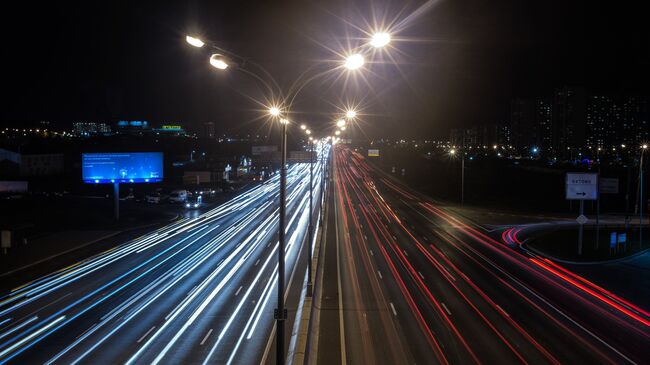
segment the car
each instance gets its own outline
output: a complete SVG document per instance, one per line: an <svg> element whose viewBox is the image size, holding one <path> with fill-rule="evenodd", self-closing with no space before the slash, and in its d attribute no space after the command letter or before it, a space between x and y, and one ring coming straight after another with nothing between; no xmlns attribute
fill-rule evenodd
<svg viewBox="0 0 650 365"><path fill-rule="evenodd" d="M203 199L201 195L195 195L195 196L188 198L185 203L185 208L190 209L194 209L198 208L202 205L202 201Z"/></svg>
<svg viewBox="0 0 650 365"><path fill-rule="evenodd" d="M164 201L169 197L165 195L157 192L155 193L151 193L146 195L145 200L147 203L151 203L158 204Z"/></svg>
<svg viewBox="0 0 650 365"><path fill-rule="evenodd" d="M188 198L188 194L187 190L174 190L176 191L172 191L169 197L169 201L172 203L181 203L185 202Z"/></svg>

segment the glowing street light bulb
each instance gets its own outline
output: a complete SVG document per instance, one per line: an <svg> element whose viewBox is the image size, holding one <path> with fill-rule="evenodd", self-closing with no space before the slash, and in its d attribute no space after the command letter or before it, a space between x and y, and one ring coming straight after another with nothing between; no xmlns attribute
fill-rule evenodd
<svg viewBox="0 0 650 365"><path fill-rule="evenodd" d="M313 141L313 137L310 136L309 139L309 141Z"/></svg>
<svg viewBox="0 0 650 365"><path fill-rule="evenodd" d="M274 106L274 107L269 108L269 114L272 116L278 116L280 115L280 111L279 108Z"/></svg>
<svg viewBox="0 0 650 365"><path fill-rule="evenodd" d="M391 35L385 32L378 32L373 35L371 40L370 43L373 47L378 48L384 47L385 46L390 43L391 39Z"/></svg>
<svg viewBox="0 0 650 365"><path fill-rule="evenodd" d="M363 66L365 62L364 57L360 54L354 54L347 57L344 64L345 67L350 70L354 70L358 69Z"/></svg>
<svg viewBox="0 0 650 365"><path fill-rule="evenodd" d="M643 149L647 149L648 147L648 145L647 144L643 144L642 147Z"/></svg>
<svg viewBox="0 0 650 365"><path fill-rule="evenodd" d="M341 132L338 130L336 131L335 132L336 137L337 136L340 135Z"/></svg>
<svg viewBox="0 0 650 365"><path fill-rule="evenodd" d="M340 129L341 131L345 131L346 130L346 126L342 126Z"/></svg>
<svg viewBox="0 0 650 365"><path fill-rule="evenodd" d="M451 149L449 153L452 155L455 155L456 151L455 149Z"/></svg>
<svg viewBox="0 0 650 365"><path fill-rule="evenodd" d="M204 42L202 41L198 38L187 35L186 38L186 42L191 45L195 47L200 48L204 46Z"/></svg>
<svg viewBox="0 0 650 365"><path fill-rule="evenodd" d="M279 121L283 124L289 124L289 121L287 119L283 118Z"/></svg>
<svg viewBox="0 0 650 365"><path fill-rule="evenodd" d="M308 129L304 132L308 135L312 134L310 133L312 132Z"/></svg>
<svg viewBox="0 0 650 365"><path fill-rule="evenodd" d="M351 119L355 118L357 114L356 111L352 110L348 110L346 113L346 117L349 119Z"/></svg>
<svg viewBox="0 0 650 365"><path fill-rule="evenodd" d="M346 123L344 119L339 119L341 120L338 120L336 124L338 126L336 127L341 127L345 126Z"/></svg>
<svg viewBox="0 0 650 365"><path fill-rule="evenodd" d="M228 66L228 65L224 60L223 56L219 54L213 54L210 58L210 64L214 67L221 70L225 70Z"/></svg>
<svg viewBox="0 0 650 365"><path fill-rule="evenodd" d="M305 129L307 128L305 124L303 124L299 127L303 130L307 130Z"/></svg>

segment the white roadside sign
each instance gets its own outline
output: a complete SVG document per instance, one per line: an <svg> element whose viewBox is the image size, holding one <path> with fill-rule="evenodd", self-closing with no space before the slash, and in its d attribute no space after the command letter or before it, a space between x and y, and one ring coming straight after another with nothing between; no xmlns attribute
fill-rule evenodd
<svg viewBox="0 0 650 365"><path fill-rule="evenodd" d="M594 173L566 173L566 199L571 200L597 200L598 196L598 174Z"/></svg>

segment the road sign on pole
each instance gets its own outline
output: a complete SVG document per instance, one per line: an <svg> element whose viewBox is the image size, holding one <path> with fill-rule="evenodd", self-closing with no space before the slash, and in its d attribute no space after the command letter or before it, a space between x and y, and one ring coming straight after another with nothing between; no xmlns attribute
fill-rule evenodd
<svg viewBox="0 0 650 365"><path fill-rule="evenodd" d="M619 179L617 178L600 178L599 182L600 186L599 187L600 193L605 194L618 194L619 192Z"/></svg>
<svg viewBox="0 0 650 365"><path fill-rule="evenodd" d="M598 174L594 173L566 173L566 200L596 200L598 197Z"/></svg>

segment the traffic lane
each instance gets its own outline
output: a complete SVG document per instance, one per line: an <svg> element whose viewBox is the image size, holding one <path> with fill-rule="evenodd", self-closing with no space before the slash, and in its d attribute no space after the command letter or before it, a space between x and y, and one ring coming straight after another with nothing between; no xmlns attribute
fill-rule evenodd
<svg viewBox="0 0 650 365"><path fill-rule="evenodd" d="M508 343L514 344L512 351L518 351L524 359L529 360L553 362L554 360L567 361L582 361L592 358L595 352L564 329L561 321L553 322L535 306L546 307L544 302L538 303L522 297L524 290L520 289L516 290L512 286L514 279L510 277L505 277L499 272L494 272L489 265L480 263L481 258L473 257L455 237L446 236L444 231L435 227L425 228L424 223L415 223L415 227L424 227L420 230L416 230L415 235L422 237L422 241L430 242L428 248L433 256L438 252L450 261L446 268L464 290L463 291L495 327ZM413 222L418 217L409 217L407 222ZM495 330L484 332L495 335ZM592 361L603 361L598 357ZM550 309L543 309L548 314Z"/></svg>
<svg viewBox="0 0 650 365"><path fill-rule="evenodd" d="M172 305L177 305L178 301L171 299L174 295L178 293L178 294L188 292L191 290L191 285L196 283L205 275L198 273L196 280L192 281L184 288L176 288L164 297L167 301L171 302L169 306L165 306L158 302L156 303L156 307L158 310L154 313L163 312L168 309L173 308ZM127 326L127 330L122 334L117 338L122 339L129 337L129 333L133 336L138 334L138 330L131 331ZM240 241L249 232L243 232L239 237L235 237L231 240ZM148 323L145 321L140 318L136 321L139 326L142 323ZM220 259L218 255L214 260L213 263L217 263L217 260L221 261L223 258ZM223 256L229 252L223 252L219 254ZM161 306L162 308L169 307L162 311L160 310ZM144 298L143 301L145 301L149 298ZM148 327L147 330L152 328L154 327ZM165 274L164 270L161 274ZM152 323L156 321L148 321ZM119 346L124 348L127 346ZM134 344L136 341L133 341Z"/></svg>
<svg viewBox="0 0 650 365"><path fill-rule="evenodd" d="M634 358L642 359L647 353L643 352L639 354L639 349L647 348L649 337L647 326L623 313L624 309L620 309L615 302L600 294L591 294L585 286L566 276L557 275L557 270L539 260L522 255L513 250L482 242L478 247L491 254L491 259L499 264L508 268L509 272L515 275L529 287L534 288L563 313L576 320L588 329L601 344L613 350L622 349ZM484 240L479 237L479 242Z"/></svg>
<svg viewBox="0 0 650 365"><path fill-rule="evenodd" d="M130 286L116 294L107 300L103 300L109 291L103 292L99 294L97 299L92 301L88 306L93 306L90 310L86 310L76 318L72 322L58 330L55 335L47 337L22 357L18 357L17 360L21 361L27 358L30 361L40 361L41 359L45 362L73 343L81 336L87 334L92 328L93 340L98 341L112 329L111 324L115 326L115 321L122 320L133 307L127 307L117 313L113 310L120 309L123 304L147 288L151 282L156 280L159 276L164 274L164 271L152 272L134 285ZM120 317L110 319L112 313L120 314ZM74 347L68 354L77 353L78 349ZM173 264L179 264L181 259L177 257ZM84 341L80 346L83 347L88 341ZM78 315L70 311L70 316ZM139 325L147 322L138 322ZM108 316L109 320L103 320ZM158 310L153 312L158 314ZM96 333L100 337L95 336Z"/></svg>
<svg viewBox="0 0 650 365"><path fill-rule="evenodd" d="M420 293L418 305L425 314L429 323L445 323L446 327L437 330L448 334L448 338L441 342L445 349L445 356L453 362L490 359L510 362L517 360L505 345L496 337L488 337L476 338L491 329L479 327L487 327L492 324L480 320L485 317L479 311L472 311L473 307L468 303L462 301L456 294L465 295L460 291L454 292L455 284L449 280L450 274L439 263L435 262L439 271L434 270L430 262L422 262L422 252L417 251L414 245L408 243L412 237L407 237L401 229L394 227L396 223L391 221L383 221L379 216L374 216L373 222L368 221L368 227L375 226L382 236L376 241L387 247L381 251L388 251L390 256L385 259L391 262L398 262L401 273L396 274L407 282L411 292ZM377 199L372 203L358 205L366 217L375 215L375 211L382 209L382 203ZM453 307L456 314L463 312L462 316L452 316L450 307ZM373 194L374 189L366 189L366 197ZM366 211L363 207L372 205L376 207ZM384 213L383 220L392 216ZM426 281L423 272L432 280ZM486 355L484 349L491 349ZM375 199L374 196L366 199Z"/></svg>
<svg viewBox="0 0 650 365"><path fill-rule="evenodd" d="M191 346L191 342L190 340L190 345L185 345L190 338L195 337L197 332L198 333L202 331L197 331L193 328L192 327L192 331L185 331L186 335L185 335L176 342L176 345L174 353L174 358L171 359L174 361L173 359L176 359L180 361L183 358L178 356L182 353L178 351L178 348L184 348L188 346L192 347ZM213 309L217 311L222 310L221 305L216 306L216 307L211 304L210 307L205 310L209 310ZM237 281L233 278L229 278L228 283L229 286L234 285ZM155 351L156 347L155 345L151 347L151 351L147 351L157 355L157 351ZM217 324L214 324L215 328L221 328L225 325L219 323L215 323ZM287 261L289 265L288 267L291 267L291 256L287 256ZM172 333L176 332L174 328L172 327L171 327L166 331ZM266 228L265 231L267 231L267 235L274 231L274 229L270 229ZM254 258L253 256L245 255L249 257L248 258L247 260L253 260ZM267 260L272 258L276 256L272 255L268 256ZM242 298L246 296L248 294L245 294L242 290ZM289 235L292 235L291 229L291 225L290 226ZM179 324L184 323L182 322L184 321L181 320L177 321ZM227 306L226 304L226 308L232 308L235 306ZM253 231L252 236L258 236ZM194 354L198 354L197 350L192 352ZM302 207L304 208L304 200L303 198ZM289 213L290 213L290 215L292 210L290 206ZM254 266L257 266L258 261L257 260ZM251 316L246 316L245 312L243 315L245 317L249 317ZM201 315L201 319L202 318L206 317L202 314ZM186 313L191 313L192 311L190 310ZM222 343L222 348L225 344L226 343ZM147 353L146 355L146 353L144 355L146 360ZM305 229L301 229L302 234L304 230ZM207 343L211 341L206 339ZM166 361L170 360L166 358L165 361ZM302 225L303 227L304 225L304 221ZM206 332L210 332L209 330ZM161 342L165 343L164 341ZM237 293L237 291L234 292ZM227 322L226 325L228 325ZM221 338L221 336L218 337ZM234 286L233 289L234 291ZM248 292L247 290L246 293ZM211 299L214 300L216 299ZM226 348L228 347L223 347ZM291 223L291 219L290 222Z"/></svg>
<svg viewBox="0 0 650 365"><path fill-rule="evenodd" d="M399 188L395 188L394 184L389 183L385 185L392 185L391 188L396 191L400 193L404 198L409 199L418 200L416 195L420 195L414 192L411 194ZM601 342L596 338L599 343L600 347L606 347L603 351L607 352L611 352L610 356L615 356L614 358L625 358L620 355L616 353L616 349L612 349L608 348L609 344L608 342ZM441 226L449 230L458 230L459 222L455 222L445 221ZM570 290L573 288L564 288L560 285L558 290L568 297L575 297L575 293ZM480 246L488 246L478 240L474 237L470 237L471 239L472 245L467 247L471 248L473 246L477 246L477 248L486 248ZM553 307L552 311L553 310L561 316L564 321L569 320L573 324L580 328L580 324L573 323L571 317L566 316L563 312L557 312ZM591 318L586 322L590 325L596 323L600 323L597 318ZM558 285L549 289L552 294L557 294ZM641 342L645 342L643 334L637 334L636 339L641 339ZM608 315L608 313L598 309L600 315ZM534 271L529 270L525 270L530 274L534 276L539 276L537 275L533 275ZM585 331L588 335L594 339L588 329ZM540 300L545 303L549 303L543 298L539 297ZM559 346L562 348L566 351L566 346ZM517 266L519 265L512 265L511 261L508 266ZM553 282L550 280L542 280L548 282ZM534 295L537 293L532 292L528 292ZM593 308L588 311L593 313ZM591 303L587 301L587 306ZM646 348L647 346L642 346L641 348ZM430 215L431 212L425 213ZM527 285L524 289L528 289ZM616 315L614 318L616 322ZM503 255L497 255L500 256L505 256ZM506 262L506 267L508 264ZM527 265L522 265L525 267ZM513 277L509 279L514 279ZM521 274L525 275L526 273ZM577 311L580 312L580 310Z"/></svg>
<svg viewBox="0 0 650 365"><path fill-rule="evenodd" d="M529 281L538 282L540 279L526 270L513 271L515 265L508 261L503 262L501 255L483 251L484 245L477 243L473 237L464 237L458 229L446 221L438 222L429 222L431 231L447 233L437 237L437 241L446 256L455 258L451 261L457 264L462 263L462 272L472 272L468 276L477 281L482 281L480 287L499 303L510 315L546 347L552 349L553 354L560 354L566 359L580 361L597 357L593 360L601 361L605 358L621 359L620 355L595 339L590 333L583 330L580 325L566 320L570 318L579 318L581 314L584 318L584 309L569 311L564 307L558 307L556 300L562 301L567 299L558 294L557 286L546 283L546 287L532 287ZM598 316L579 322L589 324L588 328L602 321ZM502 284L496 286L494 282L485 282L486 271L495 279ZM477 272L470 271L481 262L484 270ZM423 215L417 214L410 216L412 220L422 219ZM519 287L516 291L509 285L514 283ZM571 342L576 346L566 346ZM520 305L513 306L516 301ZM426 225L427 221L419 223ZM539 323L546 323L541 327ZM607 345L612 342L606 340ZM539 292L544 295L535 295Z"/></svg>
<svg viewBox="0 0 650 365"><path fill-rule="evenodd" d="M127 283L136 286L143 282L141 277L152 270L161 270L155 267L170 268L176 263L171 258L183 253L183 248L189 252L195 247L200 247L200 245L193 245L193 236L203 232L199 230L191 233L183 233L177 247L167 247L163 241L157 245L168 249L168 255L162 255L165 251L157 253L145 251L141 253L133 252L129 253L126 258L121 259L116 263L107 264L107 267L95 269L95 272L89 272L86 276L79 278L73 282L61 287L50 293L46 293L39 300L27 304L7 314L18 316L38 315L42 318L63 314L74 317L79 311L86 311L87 307L100 300L105 301L107 295L121 288ZM208 227L202 235L204 236L210 232ZM27 300L31 300L34 296L30 296ZM108 266L112 270L105 270ZM138 281L132 282L136 277ZM114 274L117 269L119 274ZM158 260L157 255L161 255ZM188 243L183 242L186 239Z"/></svg>
<svg viewBox="0 0 650 365"><path fill-rule="evenodd" d="M339 218L339 227L345 227L340 233L337 241L339 248L339 259L341 270L343 296L345 339L349 348L356 349L346 353L351 362L356 363L360 361L386 363L413 363L413 358L403 343L405 336L401 335L393 317L395 312L395 304L386 299L386 292L379 282L382 274L371 262L366 235L361 232L363 224L359 224L359 217L353 204L359 200L349 190L354 189L345 175L345 162L337 161L343 168L337 169L337 194L339 201L336 207ZM363 347L363 351L357 350Z"/></svg>
<svg viewBox="0 0 650 365"><path fill-rule="evenodd" d="M105 252L104 255L99 255L94 258L82 261L77 264L44 278L41 283L31 283L20 290L31 290L30 295L30 300L34 300L34 291L49 285L48 279L56 279L56 277L61 275L70 276L70 274L79 275L87 264L91 264L98 259L102 259L109 255L113 256L121 250L125 252L125 256L111 259L112 262L102 264L102 267L96 267L92 269L99 272L99 270L125 272L121 270L117 270L111 265L119 264L126 268L130 268L136 265L138 260L145 260L154 255L158 254L160 250L166 250L165 242L159 242L159 244L153 247L145 247L144 253L129 249L132 247L139 251L142 247L139 242L144 241L148 238L160 233L166 234L171 233L176 235L175 239L172 235L163 238L161 234L155 239L160 240L161 236L164 240L183 239L182 235L178 236L174 231L176 227L181 227L184 222L180 222L169 226L170 228L164 230L162 229L152 233L141 239L128 242L125 244ZM21 294L17 291L11 294L15 297ZM233 217L234 222L237 218ZM197 221L195 224L202 223Z"/></svg>

